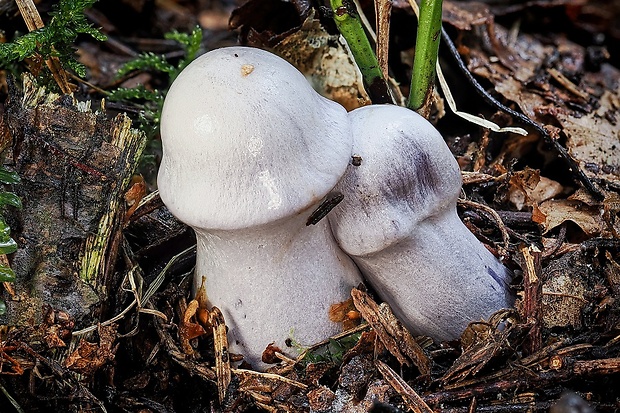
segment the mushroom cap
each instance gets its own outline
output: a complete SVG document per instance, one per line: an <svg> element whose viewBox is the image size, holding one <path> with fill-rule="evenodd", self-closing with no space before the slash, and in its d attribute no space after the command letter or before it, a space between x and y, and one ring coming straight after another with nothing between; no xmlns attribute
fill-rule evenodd
<svg viewBox="0 0 620 413"><path fill-rule="evenodd" d="M160 196L171 212L182 221L195 228L230 230L261 225L304 211L318 202L335 186L347 167L352 145L347 113L342 106L324 98L314 91L300 72L282 58L263 50L245 47L229 47L211 51L198 58L185 68L173 83L165 99L161 121L161 132L163 155L158 177Z"/></svg>
<svg viewBox="0 0 620 413"><path fill-rule="evenodd" d="M349 165L347 171L337 187L344 195L344 199L330 214L330 221L336 238L345 252L355 256L364 256L381 250L409 236L419 222L454 208L462 186L462 180L458 164L438 131L425 119L413 111L402 107L390 105L372 105L353 110L350 115L353 138L353 155L361 157L360 166Z"/></svg>

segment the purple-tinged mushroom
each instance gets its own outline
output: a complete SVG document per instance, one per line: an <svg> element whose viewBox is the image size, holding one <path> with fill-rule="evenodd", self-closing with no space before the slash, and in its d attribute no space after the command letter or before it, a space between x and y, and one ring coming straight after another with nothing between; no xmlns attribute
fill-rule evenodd
<svg viewBox="0 0 620 413"><path fill-rule="evenodd" d="M460 170L453 156L437 130L421 116L403 107L383 105L374 105L353 110L350 115L354 137L352 162L337 188L344 196L344 200L330 213L329 217L336 239L343 250L354 259L366 279L392 308L397 316L415 333L428 335L438 340L457 339L469 322L488 318L493 312L513 305L513 296L510 290L511 272L466 228L457 215L456 204L462 185Z"/></svg>

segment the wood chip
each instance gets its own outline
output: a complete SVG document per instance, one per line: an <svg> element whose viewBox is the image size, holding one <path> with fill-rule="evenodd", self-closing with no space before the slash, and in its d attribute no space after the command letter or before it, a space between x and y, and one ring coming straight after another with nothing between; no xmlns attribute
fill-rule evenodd
<svg viewBox="0 0 620 413"><path fill-rule="evenodd" d="M422 375L430 375L431 365L430 360L423 350L410 333L405 329L386 304L378 305L368 294L357 289L353 289L351 294L353 298L355 306L360 312L365 320L371 325L386 348L400 363L407 366L411 365L410 361L416 366Z"/></svg>
<svg viewBox="0 0 620 413"><path fill-rule="evenodd" d="M375 360L375 365L384 378L398 393L403 399L408 408L412 410L415 413L432 413L433 411L415 391L395 372L385 363L379 360Z"/></svg>
<svg viewBox="0 0 620 413"><path fill-rule="evenodd" d="M231 370L228 349L228 342L226 334L226 327L223 315L217 307L213 307L210 313L209 321L212 326L214 339L216 373L217 377L218 396L221 404L223 402L226 396L226 392L231 380Z"/></svg>
<svg viewBox="0 0 620 413"><path fill-rule="evenodd" d="M540 258L541 252L535 245L530 246L522 246L519 250L523 263L522 267L523 271L524 286L523 315L527 323L531 325L531 329L528 334L528 342L526 346L528 350L529 354L535 353L542 348L542 334L541 330L542 324L542 316L540 306L542 299L542 283L539 276L541 269Z"/></svg>

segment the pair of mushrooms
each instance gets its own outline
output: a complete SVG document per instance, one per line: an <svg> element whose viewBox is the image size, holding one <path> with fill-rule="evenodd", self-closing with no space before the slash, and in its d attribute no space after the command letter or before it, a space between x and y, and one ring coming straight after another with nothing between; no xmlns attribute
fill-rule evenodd
<svg viewBox="0 0 620 413"><path fill-rule="evenodd" d="M341 106L317 94L299 71L282 59L258 48L232 47L210 51L193 62L176 78L165 100L161 124L163 157L157 182L162 200L177 218L196 230L197 256L194 284L196 290L205 282L208 303L221 309L229 327L230 352L243 354L249 363L262 369L261 354L270 343L289 353L290 337L307 346L339 332L339 326L328 318L329 306L349 299L350 290L366 279L411 331L441 340L457 338L467 324L512 304L509 289L510 272L463 226L456 213L456 202L461 186L460 169L439 133L423 118L402 106L374 105L348 112ZM307 226L309 217L336 190L345 197L324 219Z"/></svg>

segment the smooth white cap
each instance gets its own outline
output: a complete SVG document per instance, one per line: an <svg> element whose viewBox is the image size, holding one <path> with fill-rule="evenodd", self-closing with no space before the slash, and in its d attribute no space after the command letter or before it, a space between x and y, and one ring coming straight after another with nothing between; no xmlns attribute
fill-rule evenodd
<svg viewBox="0 0 620 413"><path fill-rule="evenodd" d="M410 236L417 224L431 216L440 214L447 208L454 208L461 189L462 181L459 167L439 132L423 117L406 108L392 105L373 105L356 109L350 113L352 128L355 132L353 156L361 158L361 166L350 165L351 172L346 174L338 186L346 197L330 215L335 218L330 220L335 235L344 251L355 256L362 256L382 250L392 244Z"/></svg>
<svg viewBox="0 0 620 413"><path fill-rule="evenodd" d="M209 52L196 59L175 80L165 99L161 122L163 157L158 177L160 196L171 212L182 221L195 228L230 230L260 225L299 213L323 198L341 178L349 161L352 143L347 113L343 107L322 97L312 89L303 75L286 61L266 51L244 47L228 47Z"/></svg>

